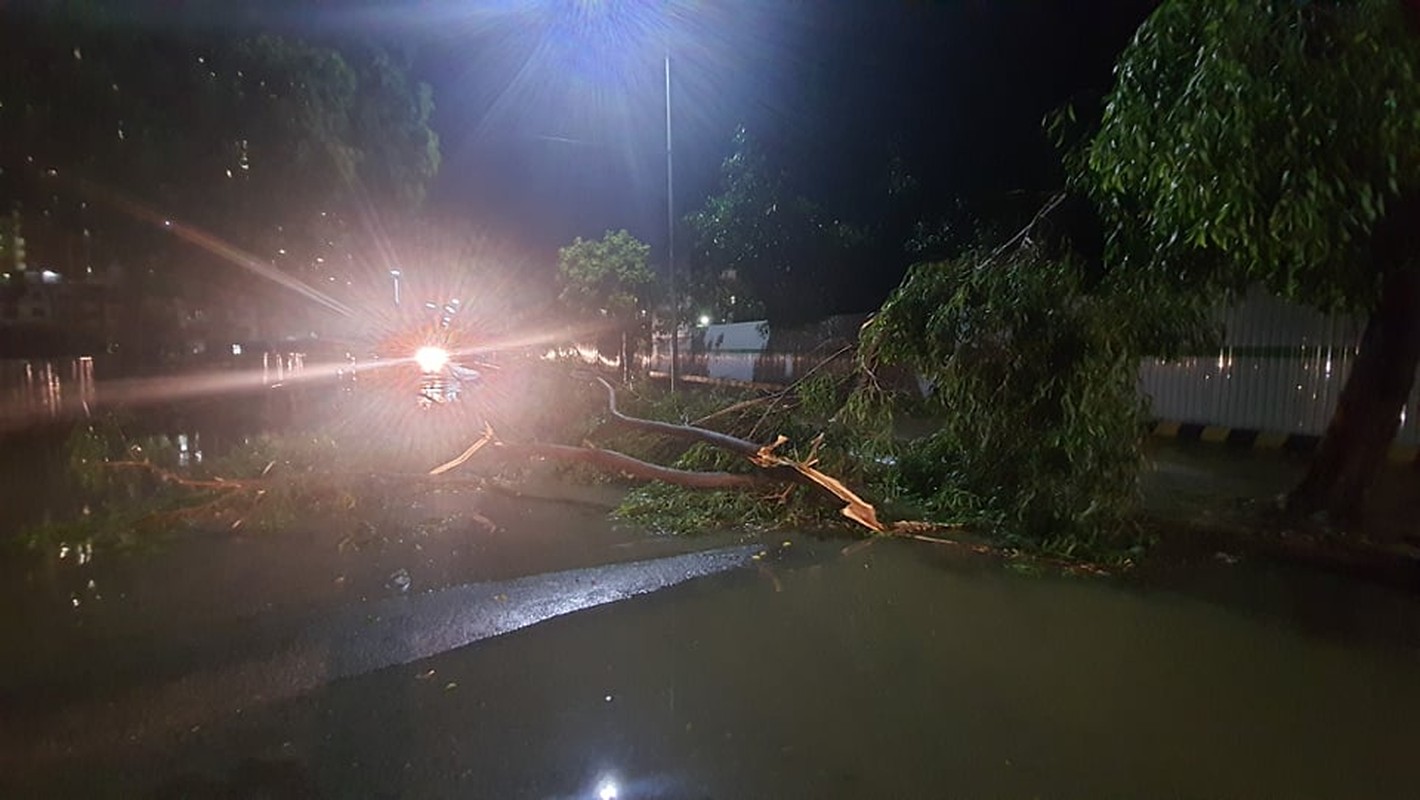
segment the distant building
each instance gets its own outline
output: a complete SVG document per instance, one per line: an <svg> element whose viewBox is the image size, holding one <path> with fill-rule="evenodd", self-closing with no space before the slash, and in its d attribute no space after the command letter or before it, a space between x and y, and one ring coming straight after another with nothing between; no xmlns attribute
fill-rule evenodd
<svg viewBox="0 0 1420 800"><path fill-rule="evenodd" d="M64 232L44 219L32 220L15 212L0 218L0 352L9 355L87 355L106 349L115 339L122 310L113 291L117 276L114 270L96 271L89 260L88 231Z"/></svg>

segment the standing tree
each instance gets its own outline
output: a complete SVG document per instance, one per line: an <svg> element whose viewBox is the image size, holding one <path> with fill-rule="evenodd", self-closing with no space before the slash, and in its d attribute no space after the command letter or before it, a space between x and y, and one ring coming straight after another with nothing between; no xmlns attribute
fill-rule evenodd
<svg viewBox="0 0 1420 800"><path fill-rule="evenodd" d="M573 312L619 337L619 355L623 379L629 377L631 347L629 343L632 333L643 327L647 302L646 293L655 280L649 266L650 247L629 234L626 230L608 231L601 240L583 240L580 236L559 251L558 281L561 287L560 298Z"/></svg>
<svg viewBox="0 0 1420 800"><path fill-rule="evenodd" d="M842 268L860 234L855 228L828 217L815 203L792 191L784 175L773 170L759 145L741 127L734 136L735 150L722 165L722 192L707 199L702 209L689 218L694 235L693 253L699 270L713 278L728 272L750 292L749 302L761 303L769 322L793 325L815 321L833 312L835 282L842 277Z"/></svg>
<svg viewBox="0 0 1420 800"><path fill-rule="evenodd" d="M1356 516L1395 432L1420 359L1420 142L1420 39L1415 3L1407 0L1168 0L1144 23L1117 65L1117 84L1106 103L1100 129L1081 154L1079 171L1106 219L1113 262L1122 271L1173 281L1186 292L1239 292L1252 283L1325 311L1350 310L1370 313L1358 355L1310 471L1289 497L1289 509L1302 513L1323 511L1342 521Z"/></svg>
<svg viewBox="0 0 1420 800"><path fill-rule="evenodd" d="M402 66L374 47L348 48L348 52L273 35L241 38L192 24L147 25L139 13L81 1L40 3L12 15L0 32L0 209L20 208L84 237L96 258L126 266L134 308L171 294L196 307L278 311L265 297L258 301L251 294L268 290L241 270L216 266L232 260L227 244L252 255L256 263L308 278L331 278L349 261L341 247L343 232L360 223L367 212L417 205L439 164L438 139L427 125L433 108L428 87L411 82ZM197 231L223 255L202 253L171 234L183 230ZM172 315L152 308L153 313L130 328L142 332Z"/></svg>

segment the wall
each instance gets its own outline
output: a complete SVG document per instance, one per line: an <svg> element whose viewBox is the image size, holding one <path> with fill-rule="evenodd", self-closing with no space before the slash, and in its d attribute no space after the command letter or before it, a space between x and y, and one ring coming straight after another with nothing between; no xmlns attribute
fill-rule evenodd
<svg viewBox="0 0 1420 800"><path fill-rule="evenodd" d="M1288 433L1323 434L1355 355L1365 321L1355 317L1327 316L1255 291L1221 315L1225 332L1223 345L1218 354L1170 361L1148 360L1141 367L1141 390L1151 397L1153 416L1165 420ZM1420 444L1420 385L1416 386L1401 418L1396 442L1407 445Z"/></svg>
<svg viewBox="0 0 1420 800"><path fill-rule="evenodd" d="M1167 361L1149 358L1140 365L1140 390L1151 398L1153 416L1162 420L1287 433L1322 435L1331 417L1360 340L1365 321L1359 318L1324 315L1256 291L1219 315L1225 331L1223 346L1216 354ZM753 322L708 326L681 340L682 374L745 381L789 383L853 337L863 316L834 318L809 328L772 337L765 323ZM1420 386L1418 382L1398 423L1397 444L1420 445ZM664 370L668 360L663 342L652 362L653 368Z"/></svg>
<svg viewBox="0 0 1420 800"><path fill-rule="evenodd" d="M853 345L866 314L833 316L814 324L790 330L772 331L765 321L715 324L695 328L682 334L679 344L681 374L715 379L785 385L803 377L810 370L847 369L852 360L843 357L833 358L831 365L823 363L840 351ZM653 351L647 363L652 370L665 372L669 364L669 337L662 337L653 342Z"/></svg>

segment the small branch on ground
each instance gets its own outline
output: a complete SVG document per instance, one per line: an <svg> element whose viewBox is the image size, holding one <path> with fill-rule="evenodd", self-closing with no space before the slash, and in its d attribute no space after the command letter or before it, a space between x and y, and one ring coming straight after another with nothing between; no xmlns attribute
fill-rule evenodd
<svg viewBox="0 0 1420 800"><path fill-rule="evenodd" d="M147 519L168 522L237 516L237 528L271 489L295 482L296 490L282 493L289 505L293 497L316 498L315 505L349 511L364 494L380 495L395 487L431 489L488 486L486 481L454 478L449 474L480 456L581 464L609 473L698 490L773 490L763 496L785 500L795 487L803 487L838 504L843 517L875 534L950 544L957 543L932 534L951 527L916 521L885 523L879 519L875 507L838 478L819 469L818 455L824 436L814 437L807 458L800 460L777 452L788 440L782 435L766 445L692 424L679 424L630 416L618 409L615 387L600 377L595 379L605 389L610 422L626 429L705 445L743 457L754 469L746 471L706 471L682 469L649 462L617 451L588 445L577 446L539 442L509 442L501 440L486 421L481 435L455 457L423 473L341 473L324 471L272 476L270 463L257 479L190 478L147 461L130 460L107 462L104 467L120 470L142 470L163 483L195 491L188 506L154 512ZM731 406L722 413L784 399L782 394ZM319 498L336 498L323 504Z"/></svg>
<svg viewBox="0 0 1420 800"><path fill-rule="evenodd" d="M163 482L195 489L213 489L225 491L242 491L260 488L263 482L259 480L226 479L220 478L206 480L186 478L148 461L130 460L104 462L104 467L116 469L138 469L149 472Z"/></svg>
<svg viewBox="0 0 1420 800"><path fill-rule="evenodd" d="M677 469L647 462L612 450L543 443L514 444L498 441L491 427L485 426L484 434L456 458L431 470L430 475L443 474L465 463L475 454L489 445L496 451L508 455L581 463L643 480L653 480L694 489L746 489L776 482L800 484L817 490L845 504L840 511L844 516L875 533L892 533L891 529L878 520L875 508L838 479L816 468L814 457L802 462L779 455L773 451L788 440L781 435L771 445L762 445L727 434L693 425L671 423L628 416L617 408L615 388L599 376L596 380L606 389L609 415L617 424L635 430L705 444L743 456L763 471L758 473L707 472Z"/></svg>

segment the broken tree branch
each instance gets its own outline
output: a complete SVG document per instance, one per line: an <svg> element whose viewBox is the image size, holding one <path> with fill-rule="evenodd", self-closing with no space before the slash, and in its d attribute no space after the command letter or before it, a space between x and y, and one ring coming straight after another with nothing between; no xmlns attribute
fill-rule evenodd
<svg viewBox="0 0 1420 800"><path fill-rule="evenodd" d="M498 440L491 426L485 424L484 434L457 457L430 470L430 476L441 475L460 466L486 447L504 455L579 463L641 479L700 489L745 489L772 483L795 483L814 488L845 504L840 511L844 516L877 533L889 530L877 519L874 507L837 479L816 469L813 458L803 463L777 454L773 451L788 440L781 436L772 445L764 446L730 435L692 425L670 423L629 416L617 409L615 387L598 376L596 380L606 390L609 414L618 424L632 429L710 445L743 456L763 472L755 473L708 472L677 469L641 460L613 450L544 443L506 443Z"/></svg>
<svg viewBox="0 0 1420 800"><path fill-rule="evenodd" d="M615 390L605 379L598 377L594 379L607 390L609 413L615 421L628 428L654 433L669 437L696 442L702 442L752 459L760 449L759 445L733 436L708 429L687 425L638 418L625 415L617 408Z"/></svg>
<svg viewBox="0 0 1420 800"><path fill-rule="evenodd" d="M494 445L497 451L513 456L583 463L609 471L619 472L630 477L663 482L698 489L744 489L762 486L771 481L756 474L683 470L650 463L615 451L597 448L538 443L528 444L512 444L499 442Z"/></svg>
<svg viewBox="0 0 1420 800"><path fill-rule="evenodd" d="M599 376L596 380L607 390L609 412L616 421L628 427L686 440L702 442L744 456L779 480L788 480L808 485L827 493L846 504L840 511L844 516L879 534L888 529L877 519L874 507L837 479L822 472L811 465L777 455L773 451L787 440L781 436L772 445L764 446L723 433L693 426L640 419L623 414L616 406L615 389Z"/></svg>
<svg viewBox="0 0 1420 800"><path fill-rule="evenodd" d="M118 469L137 469L149 472L157 478L165 482L195 489L213 489L225 491L239 491L257 488L259 481L219 478L208 480L186 478L146 460L120 460L103 462L104 467Z"/></svg>

